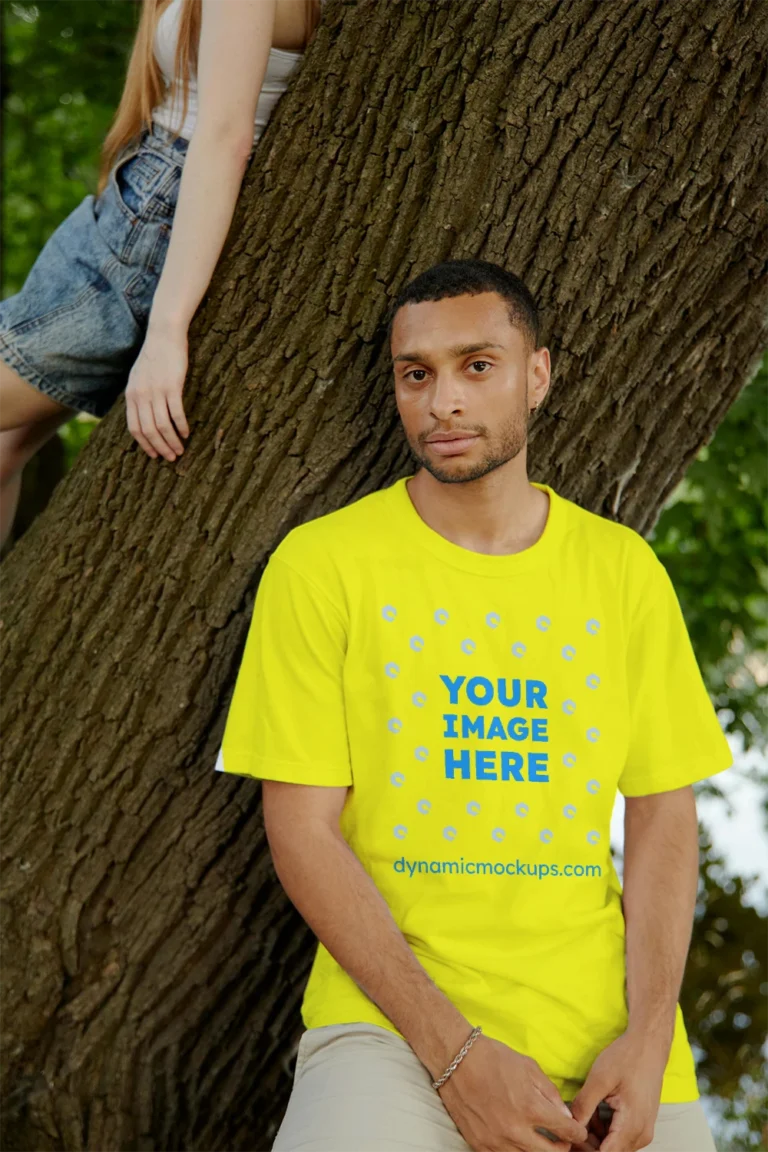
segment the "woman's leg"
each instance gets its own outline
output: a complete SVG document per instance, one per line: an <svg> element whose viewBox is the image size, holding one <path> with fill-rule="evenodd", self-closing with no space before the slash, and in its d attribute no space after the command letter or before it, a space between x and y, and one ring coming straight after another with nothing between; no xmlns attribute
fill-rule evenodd
<svg viewBox="0 0 768 1152"><path fill-rule="evenodd" d="M77 414L78 409L67 406L54 399L28 383L9 365L0 360L0 431L19 428L31 424L35 424L48 417L60 415L59 423Z"/></svg>
<svg viewBox="0 0 768 1152"><path fill-rule="evenodd" d="M61 404L27 383L9 366L0 361L0 548L4 545L11 532L17 508L24 466L53 434L60 425L75 416L78 410Z"/></svg>

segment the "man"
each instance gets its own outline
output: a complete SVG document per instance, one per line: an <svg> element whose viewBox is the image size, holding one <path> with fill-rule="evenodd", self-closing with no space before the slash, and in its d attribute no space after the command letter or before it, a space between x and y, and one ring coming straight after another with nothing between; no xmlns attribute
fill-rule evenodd
<svg viewBox="0 0 768 1152"><path fill-rule="evenodd" d="M706 692L671 582L648 543L632 529L592 513L527 477L527 424L550 388L550 352L538 344L538 317L532 295L514 275L487 261L461 260L438 265L419 275L393 304L390 329L396 400L408 444L421 466L415 474L289 531L273 553L262 577L217 768L262 779L266 831L278 878L319 941L302 1006L303 1024L293 1090L274 1150L483 1149L706 1152L715 1148L698 1097L693 1058L677 1000L690 938L698 872L697 822L691 783L730 767L730 750ZM610 854L610 820L617 786L626 798L624 897Z"/></svg>

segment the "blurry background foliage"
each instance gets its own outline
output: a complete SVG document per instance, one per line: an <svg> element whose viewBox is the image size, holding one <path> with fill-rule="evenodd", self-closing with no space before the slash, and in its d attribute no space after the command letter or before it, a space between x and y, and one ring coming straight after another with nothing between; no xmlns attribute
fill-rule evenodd
<svg viewBox="0 0 768 1152"><path fill-rule="evenodd" d="M669 572L680 599L700 666L724 726L738 747L763 753L748 774L761 785L764 824L768 827L768 773L765 760L768 705L768 355L706 447L702 448L663 510L648 540ZM2 6L3 20L3 298L17 291L46 238L84 196L95 191L99 149L118 101L139 10L136 0L41 0L36 4L5 1ZM692 946L681 1001L696 1056L700 1083L723 1151L768 1147L765 1046L766 1026L766 910L753 895L755 879L732 876L701 825L702 873ZM69 468L98 421L83 414L60 428ZM715 779L696 788L730 803Z"/></svg>

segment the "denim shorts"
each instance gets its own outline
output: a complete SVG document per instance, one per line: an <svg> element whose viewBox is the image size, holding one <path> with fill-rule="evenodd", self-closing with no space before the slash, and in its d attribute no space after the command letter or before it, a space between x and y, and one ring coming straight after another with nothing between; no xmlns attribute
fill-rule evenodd
<svg viewBox="0 0 768 1152"><path fill-rule="evenodd" d="M54 400L103 418L127 383L129 373L143 342L150 308L166 255L188 141L182 137L174 141L172 132L157 124L120 153L100 196L87 195L46 241L20 292L0 302L0 358L16 370L21 377Z"/></svg>

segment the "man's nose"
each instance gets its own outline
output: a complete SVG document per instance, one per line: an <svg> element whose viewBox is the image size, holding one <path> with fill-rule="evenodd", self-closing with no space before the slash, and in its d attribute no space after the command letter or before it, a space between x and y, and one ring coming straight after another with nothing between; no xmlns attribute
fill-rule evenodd
<svg viewBox="0 0 768 1152"><path fill-rule="evenodd" d="M452 373L438 373L432 385L430 400L431 410L435 416L443 419L447 416L464 410L465 402L461 386Z"/></svg>

